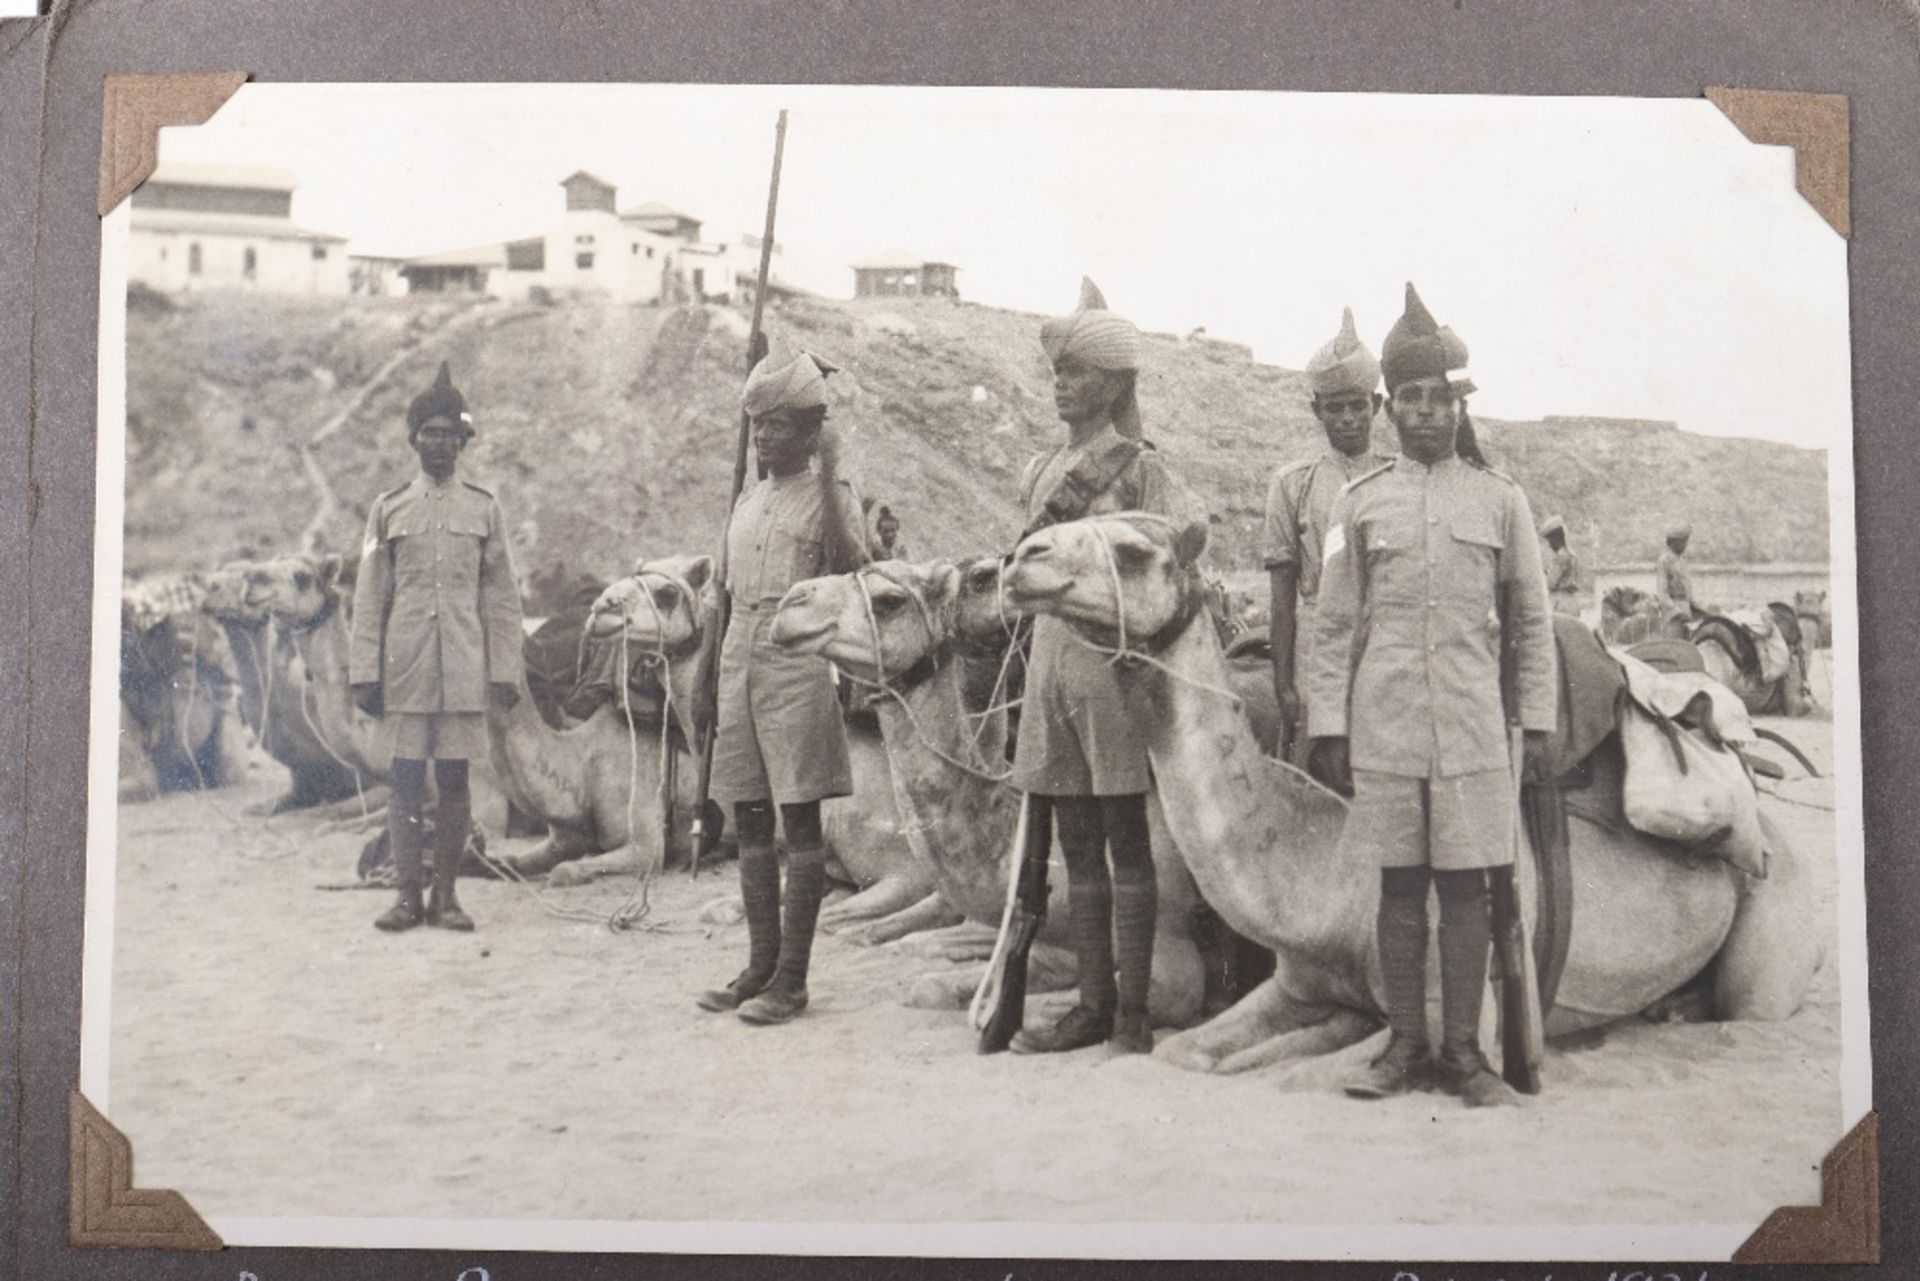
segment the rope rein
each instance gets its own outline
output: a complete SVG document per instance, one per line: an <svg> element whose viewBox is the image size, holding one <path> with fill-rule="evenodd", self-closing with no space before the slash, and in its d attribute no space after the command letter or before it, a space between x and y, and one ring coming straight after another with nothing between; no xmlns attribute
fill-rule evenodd
<svg viewBox="0 0 1920 1281"><path fill-rule="evenodd" d="M871 570L855 571L852 577L859 591L872 640L877 679L868 679L849 672L843 673L855 684L883 692L897 703L906 716L921 744L938 759L969 776L994 784L1006 783L1014 773L1010 767L1003 772L989 772L981 762L963 761L942 748L930 736L914 708L889 679L885 665L882 637L867 578ZM902 587L916 603L927 633L930 653L938 648L940 635L930 608L916 588L888 577L888 581ZM967 737L975 757L980 755L977 729Z"/></svg>
<svg viewBox="0 0 1920 1281"><path fill-rule="evenodd" d="M1196 689L1211 693L1227 700L1237 708L1243 701L1239 695L1226 687L1202 680L1180 671L1150 653L1134 648L1130 642L1127 604L1117 557L1110 539L1100 522L1088 522L1100 544L1114 588L1118 644L1117 648L1104 646L1084 635L1077 629L1069 628L1069 635L1085 647L1108 656L1110 665L1116 666L1131 662L1153 667L1173 679ZM1138 514L1172 526L1172 521L1145 512ZM1185 620L1190 625L1196 613Z"/></svg>

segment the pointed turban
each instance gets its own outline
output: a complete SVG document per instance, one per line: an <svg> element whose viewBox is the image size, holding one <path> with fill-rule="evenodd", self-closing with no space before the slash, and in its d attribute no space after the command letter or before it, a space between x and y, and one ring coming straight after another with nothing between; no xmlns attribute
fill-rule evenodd
<svg viewBox="0 0 1920 1281"><path fill-rule="evenodd" d="M826 405L826 376L839 368L825 359L804 351L791 355L770 350L750 373L742 393L742 408L752 418L784 409L796 410Z"/></svg>
<svg viewBox="0 0 1920 1281"><path fill-rule="evenodd" d="M409 435L416 434L427 421L440 418L460 424L471 431L471 415L467 412L464 397L452 383L449 363L442 361L436 380L429 389L415 397L408 407L407 419Z"/></svg>
<svg viewBox="0 0 1920 1281"><path fill-rule="evenodd" d="M1409 281L1406 288L1404 313L1389 332L1382 346L1381 363L1389 393L1402 382L1423 377L1445 376L1461 395L1471 394L1476 388L1467 373L1468 351L1466 344L1452 330L1437 323Z"/></svg>
<svg viewBox="0 0 1920 1281"><path fill-rule="evenodd" d="M1108 309L1104 297L1090 279L1083 279L1079 308L1069 316L1047 320L1042 324L1040 339L1050 361L1057 362L1069 355L1096 368L1113 371L1138 370L1140 357L1140 332L1134 324Z"/></svg>
<svg viewBox="0 0 1920 1281"><path fill-rule="evenodd" d="M1351 308L1343 310L1343 320L1339 333L1316 352L1307 364L1306 372L1310 390L1315 396L1349 393L1372 394L1380 381L1381 364L1359 338Z"/></svg>

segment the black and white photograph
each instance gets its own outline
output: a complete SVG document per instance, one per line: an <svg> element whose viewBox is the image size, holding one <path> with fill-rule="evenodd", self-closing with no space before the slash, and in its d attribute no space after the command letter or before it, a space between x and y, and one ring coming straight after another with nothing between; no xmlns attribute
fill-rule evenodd
<svg viewBox="0 0 1920 1281"><path fill-rule="evenodd" d="M92 660L81 1091L133 1145L142 1186L177 1190L228 1245L1131 1258L1726 1259L1777 1207L1820 1203L1822 1159L1870 1110L1847 239L1796 187L1793 149L1754 143L1708 99L790 85L253 83L199 125L163 129L157 169L102 221L97 518Z"/></svg>

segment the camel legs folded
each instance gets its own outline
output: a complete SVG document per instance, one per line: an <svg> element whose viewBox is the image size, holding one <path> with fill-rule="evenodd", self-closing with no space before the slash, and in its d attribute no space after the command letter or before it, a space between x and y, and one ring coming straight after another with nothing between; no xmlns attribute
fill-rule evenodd
<svg viewBox="0 0 1920 1281"><path fill-rule="evenodd" d="M375 921L376 927L391 932L405 931L421 923L425 915L422 894L424 838L423 821L426 761L396 758L393 763L389 821L390 844L399 896L397 902Z"/></svg>
<svg viewBox="0 0 1920 1281"><path fill-rule="evenodd" d="M893 941L923 931L942 928L959 923L961 918L938 890L900 911L862 924L839 936L858 946L873 946Z"/></svg>
<svg viewBox="0 0 1920 1281"><path fill-rule="evenodd" d="M435 827L434 860L431 895L426 914L428 924L460 932L472 932L474 923L457 902L456 881L468 839L471 822L471 804L467 763L464 759L435 762L435 779L439 793Z"/></svg>
<svg viewBox="0 0 1920 1281"><path fill-rule="evenodd" d="M1430 872L1425 866L1383 868L1381 899L1377 922L1377 938L1391 1037L1387 1049L1346 1086L1346 1092L1356 1098L1390 1098L1423 1085L1429 1069L1429 1046L1426 1030L1426 959L1429 923L1427 905ZM1490 937L1490 924L1482 936L1482 985L1485 981L1485 953Z"/></svg>

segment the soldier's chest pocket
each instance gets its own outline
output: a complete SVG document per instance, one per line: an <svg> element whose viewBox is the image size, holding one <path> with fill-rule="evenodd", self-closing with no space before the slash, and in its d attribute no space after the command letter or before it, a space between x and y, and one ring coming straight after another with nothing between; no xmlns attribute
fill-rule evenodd
<svg viewBox="0 0 1920 1281"><path fill-rule="evenodd" d="M767 566L770 572L784 577L782 588L825 573L823 540L807 531L781 528L774 531L769 538L767 550Z"/></svg>
<svg viewBox="0 0 1920 1281"><path fill-rule="evenodd" d="M1499 574L1500 561L1505 549L1505 538L1498 525L1492 519L1476 517L1457 517L1451 522L1449 594L1475 606L1492 605Z"/></svg>

